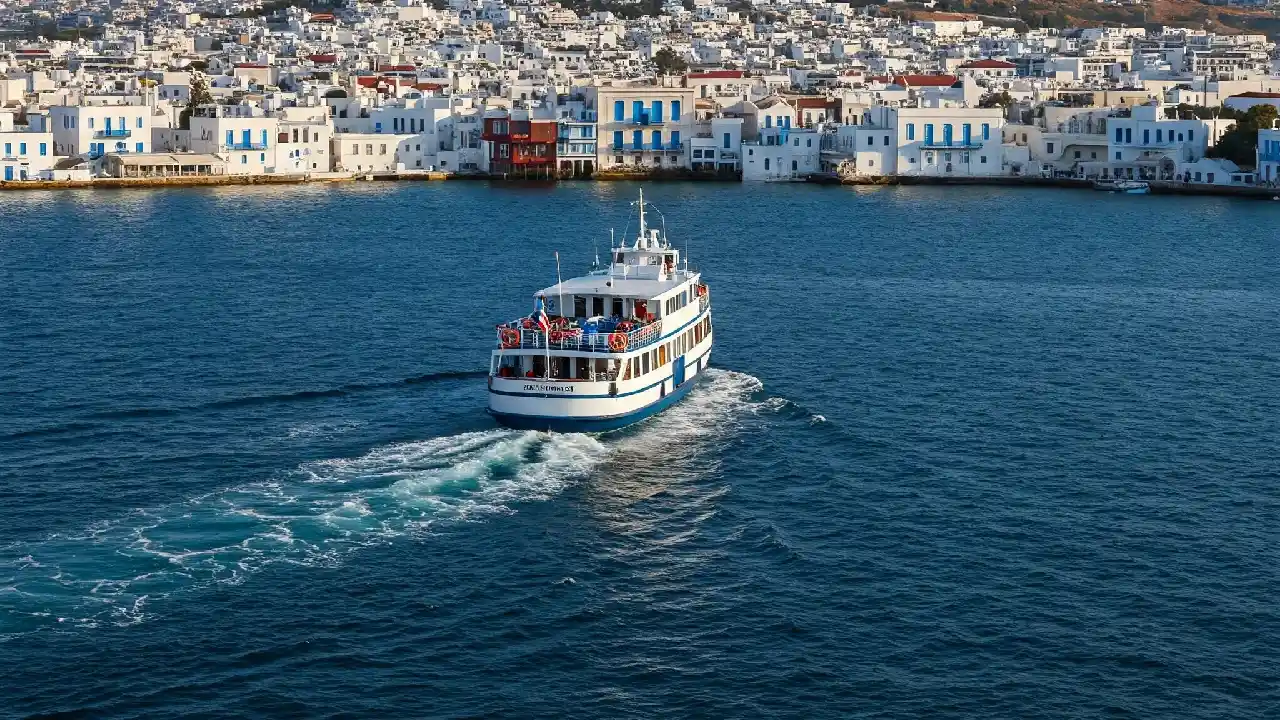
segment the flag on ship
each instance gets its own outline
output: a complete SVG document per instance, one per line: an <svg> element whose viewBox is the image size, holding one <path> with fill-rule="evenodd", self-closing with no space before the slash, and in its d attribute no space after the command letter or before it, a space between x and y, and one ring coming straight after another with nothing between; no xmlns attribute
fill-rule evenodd
<svg viewBox="0 0 1280 720"><path fill-rule="evenodd" d="M537 299L535 310L533 316L533 320L544 333L549 333L550 325L548 317L546 313L543 299L540 295Z"/></svg>

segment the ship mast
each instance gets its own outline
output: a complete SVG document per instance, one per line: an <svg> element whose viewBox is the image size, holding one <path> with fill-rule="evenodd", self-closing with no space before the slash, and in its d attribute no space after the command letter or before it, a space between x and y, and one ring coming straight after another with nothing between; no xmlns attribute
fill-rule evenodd
<svg viewBox="0 0 1280 720"><path fill-rule="evenodd" d="M642 243L647 244L647 231L645 219L645 215L643 195L642 187L639 192L639 200L638 204L639 210L639 232L638 230L639 239L637 243L637 248L642 247Z"/></svg>

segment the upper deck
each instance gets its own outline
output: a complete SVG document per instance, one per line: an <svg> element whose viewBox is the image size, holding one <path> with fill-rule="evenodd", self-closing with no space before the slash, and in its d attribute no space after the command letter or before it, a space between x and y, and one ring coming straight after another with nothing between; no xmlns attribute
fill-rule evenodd
<svg viewBox="0 0 1280 720"><path fill-rule="evenodd" d="M692 322L709 308L709 290L700 281L700 274L690 269L686 258L682 267L680 252L671 246L664 233L646 226L644 201L642 192L638 202L639 228L633 244L611 248L609 267L563 281L537 292L539 308L529 317L497 325L498 345L503 350L558 350L587 353L619 353L630 352L654 343L663 337L665 323L667 332L677 332L680 324ZM544 310L549 329L544 331L542 314Z"/></svg>

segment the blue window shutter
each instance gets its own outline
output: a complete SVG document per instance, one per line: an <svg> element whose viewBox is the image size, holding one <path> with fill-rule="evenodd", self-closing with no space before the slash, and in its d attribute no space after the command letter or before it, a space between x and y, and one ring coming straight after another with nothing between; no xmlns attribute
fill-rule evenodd
<svg viewBox="0 0 1280 720"><path fill-rule="evenodd" d="M681 102L677 100L672 102L672 108L671 121L679 121L681 116Z"/></svg>
<svg viewBox="0 0 1280 720"><path fill-rule="evenodd" d="M624 103L621 99L614 102L614 121L620 122L625 119L624 110Z"/></svg>
<svg viewBox="0 0 1280 720"><path fill-rule="evenodd" d="M638 122L643 114L643 101L632 101L632 122Z"/></svg>
<svg viewBox="0 0 1280 720"><path fill-rule="evenodd" d="M680 146L680 131L671 131L671 138L670 142L673 149L678 149Z"/></svg>
<svg viewBox="0 0 1280 720"><path fill-rule="evenodd" d="M613 144L615 148L621 148L624 144L623 135L623 131L614 131L614 137Z"/></svg>
<svg viewBox="0 0 1280 720"><path fill-rule="evenodd" d="M662 121L663 117L663 102L659 100L652 101L651 114L652 121Z"/></svg>
<svg viewBox="0 0 1280 720"><path fill-rule="evenodd" d="M906 138L909 142L915 139L915 129L913 123L908 123L905 128L906 132Z"/></svg>
<svg viewBox="0 0 1280 720"><path fill-rule="evenodd" d="M643 142L642 131L637 130L633 131L633 135L632 139L633 149L637 150L642 149Z"/></svg>
<svg viewBox="0 0 1280 720"><path fill-rule="evenodd" d="M662 134L660 130L654 130L651 134L651 139L654 149L658 149L661 148L662 142Z"/></svg>
<svg viewBox="0 0 1280 720"><path fill-rule="evenodd" d="M772 126L772 120L771 116L766 116L765 119L765 127L767 128L771 128Z"/></svg>
<svg viewBox="0 0 1280 720"><path fill-rule="evenodd" d="M25 142L19 144L19 156L25 156L27 152L27 146Z"/></svg>
<svg viewBox="0 0 1280 720"><path fill-rule="evenodd" d="M143 126L143 120L141 116L139 116L136 120L136 127L140 130Z"/></svg>
<svg viewBox="0 0 1280 720"><path fill-rule="evenodd" d="M1123 141L1123 129L1118 126L1115 130L1115 142L1119 143Z"/></svg>
<svg viewBox="0 0 1280 720"><path fill-rule="evenodd" d="M982 126L982 137L984 141L989 140L990 138L990 128L989 124L985 123Z"/></svg>
<svg viewBox="0 0 1280 720"><path fill-rule="evenodd" d="M722 143L724 149L730 149L731 137L730 133L724 133Z"/></svg>
<svg viewBox="0 0 1280 720"><path fill-rule="evenodd" d="M234 145L234 133L230 130L226 130L226 145L230 146Z"/></svg>
<svg viewBox="0 0 1280 720"><path fill-rule="evenodd" d="M135 152L142 153L144 150L144 144L140 142L139 142L135 144Z"/></svg>
<svg viewBox="0 0 1280 720"><path fill-rule="evenodd" d="M4 143L4 157L12 157L12 143Z"/></svg>
<svg viewBox="0 0 1280 720"><path fill-rule="evenodd" d="M264 129L261 132L262 144L264 148L268 146L268 131Z"/></svg>
<svg viewBox="0 0 1280 720"><path fill-rule="evenodd" d="M42 157L47 155L47 143L40 143L39 148L39 153Z"/></svg>

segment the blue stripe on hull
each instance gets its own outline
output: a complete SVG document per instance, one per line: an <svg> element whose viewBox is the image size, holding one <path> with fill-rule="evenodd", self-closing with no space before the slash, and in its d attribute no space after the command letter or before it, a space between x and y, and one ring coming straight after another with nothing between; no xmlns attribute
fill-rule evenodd
<svg viewBox="0 0 1280 720"><path fill-rule="evenodd" d="M661 399L636 411L622 415L603 417L558 417L489 412L502 425L515 429L559 432L564 433L591 433L617 430L648 418L664 410L683 398L697 381L697 377L693 377Z"/></svg>

